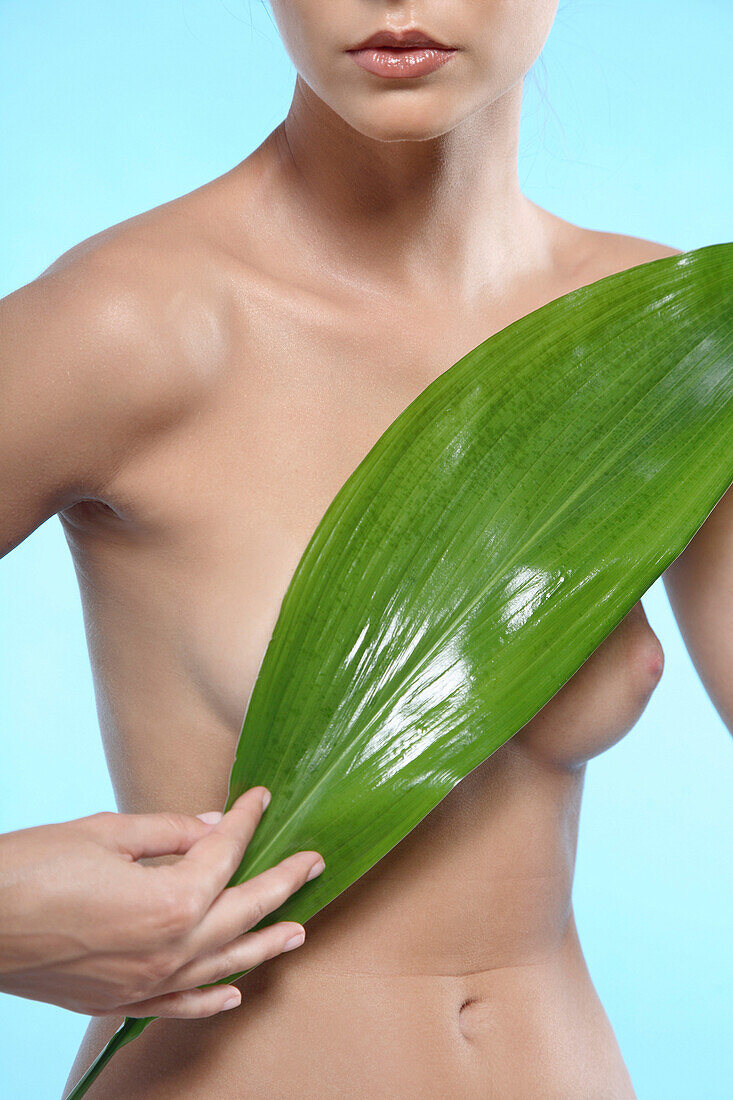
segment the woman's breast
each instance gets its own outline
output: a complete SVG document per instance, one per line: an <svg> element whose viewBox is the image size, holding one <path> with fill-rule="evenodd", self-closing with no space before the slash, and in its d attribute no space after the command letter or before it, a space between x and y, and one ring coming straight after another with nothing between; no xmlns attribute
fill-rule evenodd
<svg viewBox="0 0 733 1100"><path fill-rule="evenodd" d="M517 735L517 740L539 760L562 767L576 767L611 747L632 728L645 708L662 674L664 663L662 647L639 601L571 679Z"/></svg>

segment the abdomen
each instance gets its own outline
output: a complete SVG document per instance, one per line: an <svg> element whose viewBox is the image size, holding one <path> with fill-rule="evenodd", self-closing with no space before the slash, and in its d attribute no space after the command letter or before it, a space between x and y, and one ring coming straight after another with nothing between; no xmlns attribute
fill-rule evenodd
<svg viewBox="0 0 733 1100"><path fill-rule="evenodd" d="M387 856L310 923L305 947L261 967L243 982L243 1007L214 1019L196 1022L160 1021L115 1058L89 1096L117 1100L196 1100L203 1096L310 1098L428 1098L497 1096L504 1100L588 1100L588 1096L629 1099L634 1094L611 1028L591 984L575 932L570 902L584 761L621 737L641 713L661 672L661 651L639 604L580 671L520 733L472 773ZM93 1022L87 1048L99 1048L104 1024Z"/></svg>

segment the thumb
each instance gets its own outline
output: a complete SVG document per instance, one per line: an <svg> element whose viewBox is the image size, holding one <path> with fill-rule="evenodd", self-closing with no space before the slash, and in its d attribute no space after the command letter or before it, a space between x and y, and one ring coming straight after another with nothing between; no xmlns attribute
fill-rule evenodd
<svg viewBox="0 0 733 1100"><path fill-rule="evenodd" d="M198 816L169 812L152 814L112 814L110 824L111 840L115 847L135 860L147 857L170 855L183 855L198 841L207 835L222 818L222 813L212 812Z"/></svg>

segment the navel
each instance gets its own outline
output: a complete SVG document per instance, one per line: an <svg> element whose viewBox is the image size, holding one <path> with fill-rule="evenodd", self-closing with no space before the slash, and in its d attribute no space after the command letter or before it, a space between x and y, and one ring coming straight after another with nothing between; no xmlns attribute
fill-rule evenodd
<svg viewBox="0 0 733 1100"><path fill-rule="evenodd" d="M458 1024L461 1035L468 1042L475 1042L484 1032L486 1027L488 1007L481 998L472 996L464 999L458 1010Z"/></svg>

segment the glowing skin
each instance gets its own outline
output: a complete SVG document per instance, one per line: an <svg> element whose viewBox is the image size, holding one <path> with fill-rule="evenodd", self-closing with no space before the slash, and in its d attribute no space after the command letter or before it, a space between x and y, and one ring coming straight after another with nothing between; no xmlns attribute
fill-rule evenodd
<svg viewBox="0 0 733 1100"><path fill-rule="evenodd" d="M286 587L313 530L338 489L386 427L429 382L489 334L554 297L618 270L676 251L652 242L579 228L536 206L521 193L516 176L522 79L542 49L556 9L550 0L275 0L274 15L299 74L289 116L246 161L196 191L86 242L2 306L0 346L13 345L0 453L5 543L10 548L52 513L60 511L80 580L104 740L121 809L196 812L222 804L243 712ZM308 926L305 945L262 967L243 983L243 1006L207 1021L160 1021L117 1056L90 1096L113 1100L218 1097L494 1097L631 1098L633 1089L613 1034L587 973L572 917L571 890L584 762L614 743L636 722L661 674L662 652L639 604L573 678L517 736L463 782L403 843ZM720 506L673 569L671 590L699 669L723 714L732 715L733 497ZM356 63L352 51L379 33L420 33L455 49L449 60L422 76L382 77ZM77 1073L98 1050L115 1023L95 1019L77 1061Z"/></svg>

